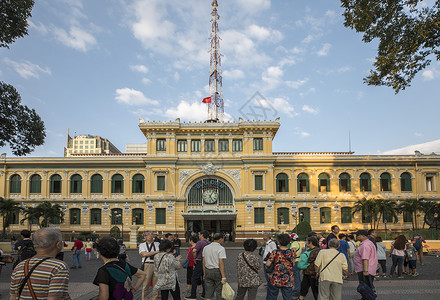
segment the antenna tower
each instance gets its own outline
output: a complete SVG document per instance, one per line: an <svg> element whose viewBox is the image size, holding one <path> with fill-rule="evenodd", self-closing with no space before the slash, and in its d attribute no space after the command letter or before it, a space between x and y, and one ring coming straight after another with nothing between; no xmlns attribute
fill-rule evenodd
<svg viewBox="0 0 440 300"><path fill-rule="evenodd" d="M224 109L222 89L221 61L220 46L220 38L218 32L218 21L220 17L217 12L217 6L218 8L217 0L213 0L212 5L212 20L211 18L212 26L211 38L210 61L209 91L211 98L211 103L208 104L208 118L207 122L223 122L224 118Z"/></svg>

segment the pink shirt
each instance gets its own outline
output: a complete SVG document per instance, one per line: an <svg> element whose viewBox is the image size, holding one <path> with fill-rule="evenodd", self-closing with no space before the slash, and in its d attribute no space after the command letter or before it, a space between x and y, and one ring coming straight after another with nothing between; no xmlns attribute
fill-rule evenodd
<svg viewBox="0 0 440 300"><path fill-rule="evenodd" d="M354 261L355 268L355 272L363 272L363 265L362 261L366 259L368 259L369 260L368 269L369 274L374 276L376 275L377 265L378 264L376 248L374 244L368 239L364 240L366 241L361 242L354 255L353 261Z"/></svg>

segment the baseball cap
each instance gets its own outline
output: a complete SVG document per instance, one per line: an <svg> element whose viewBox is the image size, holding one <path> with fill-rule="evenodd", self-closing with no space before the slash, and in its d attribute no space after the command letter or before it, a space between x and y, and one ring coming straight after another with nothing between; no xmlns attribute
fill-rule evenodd
<svg viewBox="0 0 440 300"><path fill-rule="evenodd" d="M354 234L359 235L368 236L368 234L367 230L359 230Z"/></svg>
<svg viewBox="0 0 440 300"><path fill-rule="evenodd" d="M298 240L299 237L296 233L292 233L290 236L292 240Z"/></svg>

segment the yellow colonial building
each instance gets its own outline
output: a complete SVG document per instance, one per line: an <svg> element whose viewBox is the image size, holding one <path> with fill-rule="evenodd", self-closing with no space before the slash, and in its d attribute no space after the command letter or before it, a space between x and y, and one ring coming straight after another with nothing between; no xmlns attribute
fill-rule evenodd
<svg viewBox="0 0 440 300"><path fill-rule="evenodd" d="M373 155L355 155L349 152L321 153L272 152L272 144L280 125L279 119L272 121L255 121L187 123L177 120L168 122L140 122L139 127L147 139L147 153L72 154L68 157L46 158L7 158L0 160L0 196L16 200L24 207L35 206L45 200L60 204L65 214L64 223L56 224L66 235L86 231L108 234L110 228L116 225L123 229L125 238L134 246L137 232L147 230L162 233L178 233L182 238L190 231L208 230L230 232L236 241L258 236L264 231L285 231L293 229L299 221L308 220L315 231L329 231L331 225L338 224L344 231L369 227L361 213L352 215L352 206L361 198L378 198L398 200L421 198L439 201L439 180L440 156L419 154L403 156ZM402 214L396 224L389 224L389 228L411 229L411 216ZM28 228L28 224L20 225L21 215L16 215L9 230L15 232Z"/></svg>

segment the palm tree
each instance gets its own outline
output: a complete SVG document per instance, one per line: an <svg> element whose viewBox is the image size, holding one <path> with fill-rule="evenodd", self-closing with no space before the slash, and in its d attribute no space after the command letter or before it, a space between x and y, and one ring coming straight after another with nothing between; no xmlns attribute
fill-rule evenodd
<svg viewBox="0 0 440 300"><path fill-rule="evenodd" d="M417 220L418 212L423 211L426 213L429 209L430 205L432 205L433 201L427 201L423 198L417 199L413 198L415 199L410 199L404 200L400 203L399 208L400 211L406 211L406 212L411 214L412 216L412 225L413 231L418 229L417 226Z"/></svg>
<svg viewBox="0 0 440 300"><path fill-rule="evenodd" d="M396 223L398 222L398 210L399 212L398 206L396 201L394 200L377 199L376 201L375 199L375 205L376 209L379 213L379 216L376 225L375 229L378 229L380 223L382 218L384 215L393 217L393 222Z"/></svg>
<svg viewBox="0 0 440 300"><path fill-rule="evenodd" d="M366 219L369 219L370 227L373 228L377 221L377 209L375 204L375 200L363 198L354 203L352 215L355 216L355 213L361 212Z"/></svg>
<svg viewBox="0 0 440 300"><path fill-rule="evenodd" d="M433 213L433 209L437 203L434 201L427 200L423 199L421 199L420 211L424 213L423 220L424 220L423 225L423 230L426 223L426 216Z"/></svg>
<svg viewBox="0 0 440 300"><path fill-rule="evenodd" d="M64 213L61 208L62 207L58 204L51 204L51 203L47 201L42 203L37 206L38 210L41 212L41 216L42 220L40 224L40 227L47 227L55 220L59 221L57 222L62 222L64 219Z"/></svg>
<svg viewBox="0 0 440 300"><path fill-rule="evenodd" d="M10 226L12 219L14 213L18 214L22 208L21 208L20 204L12 199L5 199L1 197L0 198L0 215L2 216L3 222L3 236L6 236L6 228Z"/></svg>
<svg viewBox="0 0 440 300"><path fill-rule="evenodd" d="M40 210L36 207L28 207L24 209L23 214L23 218L20 220L20 224L23 225L25 221L28 221L29 229L30 231L31 229L32 223L35 219L40 228L41 228L41 226L39 220L41 216L41 214Z"/></svg>

